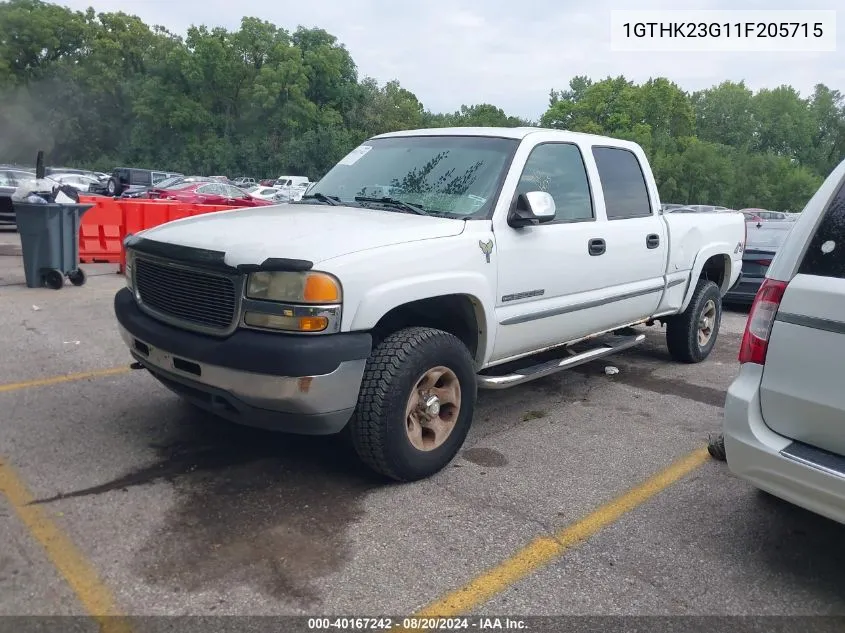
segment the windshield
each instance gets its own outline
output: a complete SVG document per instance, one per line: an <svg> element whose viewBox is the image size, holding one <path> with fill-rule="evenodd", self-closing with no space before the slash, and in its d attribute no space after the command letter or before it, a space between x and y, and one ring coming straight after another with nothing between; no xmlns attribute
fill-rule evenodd
<svg viewBox="0 0 845 633"><path fill-rule="evenodd" d="M415 205L432 214L445 214L463 218L485 216L490 210L511 158L519 144L519 140L479 136L411 136L373 139L353 150L308 191L309 196L320 194L338 199L343 204L358 206L355 198L388 198Z"/></svg>
<svg viewBox="0 0 845 633"><path fill-rule="evenodd" d="M172 177L162 180L156 184L156 187L161 188L166 188L178 183L182 181L181 175L176 177Z"/></svg>
<svg viewBox="0 0 845 633"><path fill-rule="evenodd" d="M188 189L197 185L197 183L193 182L177 182L174 184L169 185L171 186L163 187L169 190L183 190Z"/></svg>

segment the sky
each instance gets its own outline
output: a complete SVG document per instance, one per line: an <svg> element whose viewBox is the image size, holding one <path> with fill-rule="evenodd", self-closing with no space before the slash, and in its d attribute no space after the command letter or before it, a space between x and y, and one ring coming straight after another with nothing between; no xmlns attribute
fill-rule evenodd
<svg viewBox="0 0 845 633"><path fill-rule="evenodd" d="M835 9L841 0L701 0L697 2L647 0L504 0L240 0L57 0L58 4L82 11L91 5L96 11L122 11L138 16L150 25L159 24L181 35L192 25L221 26L235 30L244 15L261 18L291 31L300 26L325 28L347 47L357 65L360 77L370 76L382 83L395 79L417 96L427 110L452 113L463 104L492 103L513 115L536 120L547 110L550 90L566 88L572 76L585 75L595 80L620 75L639 83L658 76L667 77L689 91L707 88L726 80L743 81L754 90L789 84L808 96L817 82L845 92L845 24L836 31L837 52L618 52L611 50L611 9L657 10L702 9L722 10Z"/></svg>

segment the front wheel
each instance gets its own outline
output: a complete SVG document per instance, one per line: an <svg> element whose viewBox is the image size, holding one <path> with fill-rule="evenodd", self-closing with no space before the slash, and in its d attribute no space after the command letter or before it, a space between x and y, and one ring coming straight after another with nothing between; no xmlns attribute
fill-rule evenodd
<svg viewBox="0 0 845 633"><path fill-rule="evenodd" d="M455 456L465 441L473 417L477 390L473 360L465 345L453 335L437 329L414 327L401 330L389 336L378 345L367 362L355 415L351 421L349 430L355 451L365 464L377 472L398 481L414 481L428 477L443 469Z"/></svg>
<svg viewBox="0 0 845 633"><path fill-rule="evenodd" d="M666 336L669 353L674 360L686 363L697 363L706 359L715 345L721 320L722 310L721 294L719 288L714 282L704 279L699 279L690 303L684 313L674 316L667 320Z"/></svg>

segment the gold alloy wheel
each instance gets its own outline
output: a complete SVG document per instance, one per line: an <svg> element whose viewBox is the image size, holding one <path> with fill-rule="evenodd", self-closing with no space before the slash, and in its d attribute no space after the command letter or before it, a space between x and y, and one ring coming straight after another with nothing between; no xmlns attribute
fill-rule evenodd
<svg viewBox="0 0 845 633"><path fill-rule="evenodd" d="M712 337L715 325L716 313L716 307L715 303L712 299L707 301L703 309L699 320L697 336L699 346L702 347L706 346Z"/></svg>
<svg viewBox="0 0 845 633"><path fill-rule="evenodd" d="M409 440L414 447L422 451L431 451L442 445L452 433L460 412L461 398L460 382L452 370L443 366L438 366L428 370L419 378L409 398L406 408L406 429Z"/></svg>

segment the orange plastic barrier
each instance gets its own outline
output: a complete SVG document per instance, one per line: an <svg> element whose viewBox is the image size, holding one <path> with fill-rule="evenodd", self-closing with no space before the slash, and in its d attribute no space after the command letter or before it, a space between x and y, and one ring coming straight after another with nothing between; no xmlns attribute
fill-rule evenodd
<svg viewBox="0 0 845 633"><path fill-rule="evenodd" d="M84 263L104 262L115 263L120 261L122 221L122 212L116 200L107 197L97 196L80 196L80 202L95 205L82 216L80 223L79 245L80 261Z"/></svg>
<svg viewBox="0 0 845 633"><path fill-rule="evenodd" d="M80 260L83 263L120 263L119 271L123 272L125 264L124 239L128 235L178 219L224 210L231 210L232 207L221 205L199 205L163 200L117 199L101 196L80 195L80 202L95 205L81 217L79 243Z"/></svg>
<svg viewBox="0 0 845 633"><path fill-rule="evenodd" d="M181 203L163 200L147 200L143 201L123 200L119 202L122 209L122 217L120 239L119 270L123 273L125 266L125 251L123 247L123 240L128 235L172 221L197 215L232 209L233 208L225 205L204 205Z"/></svg>

